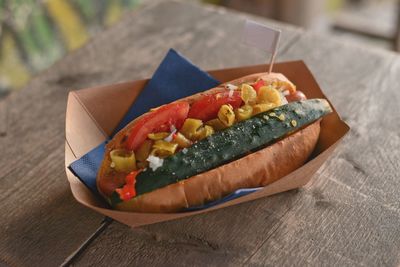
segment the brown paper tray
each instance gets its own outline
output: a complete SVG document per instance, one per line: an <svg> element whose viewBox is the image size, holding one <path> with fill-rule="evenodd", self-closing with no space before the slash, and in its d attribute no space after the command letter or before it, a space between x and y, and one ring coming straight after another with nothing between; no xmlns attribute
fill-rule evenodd
<svg viewBox="0 0 400 267"><path fill-rule="evenodd" d="M322 119L320 136L312 159L295 171L258 191L224 203L207 209L180 213L146 213L124 212L109 209L86 188L80 181L67 167L74 161L104 141L117 125L136 98L149 79L100 87L90 88L69 92L66 117L65 165L67 175L73 195L78 202L104 215L112 218L120 222L133 227L185 217L227 207L303 186L310 180L312 176L327 159L350 128L340 117L332 105L334 112ZM280 72L287 76L294 84L310 98L327 98L323 93L309 70L303 61L294 61L290 62L276 63L273 72ZM263 72L267 69L268 65L256 65L243 67L209 71L211 75L221 82L226 82L253 73Z"/></svg>

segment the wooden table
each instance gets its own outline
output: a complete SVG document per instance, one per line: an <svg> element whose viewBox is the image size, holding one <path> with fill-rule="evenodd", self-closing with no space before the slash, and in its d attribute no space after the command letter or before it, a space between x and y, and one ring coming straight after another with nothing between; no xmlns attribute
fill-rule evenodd
<svg viewBox="0 0 400 267"><path fill-rule="evenodd" d="M400 58L397 54L348 44L259 18L254 18L265 23L273 23L284 30L278 61L302 59L308 64L320 84L344 118L353 127L351 132L336 152L314 177L311 183L304 188L194 217L132 229L116 222L104 221L102 216L78 204L72 197L64 171L64 126L66 99L69 90L142 78L150 77L168 49L172 46L204 69L210 69L264 63L267 55L240 44L239 37L243 21L247 15L185 2L161 2L127 14L121 22L99 35L85 47L74 52L31 81L27 87L10 95L0 102L0 146L1 150L0 173L1 222L0 233L0 265L23 266L50 266L71 262L75 265L174 265L278 265L396 266L400 261L400 178L398 173L400 157L400 114L398 110L400 99Z"/></svg>

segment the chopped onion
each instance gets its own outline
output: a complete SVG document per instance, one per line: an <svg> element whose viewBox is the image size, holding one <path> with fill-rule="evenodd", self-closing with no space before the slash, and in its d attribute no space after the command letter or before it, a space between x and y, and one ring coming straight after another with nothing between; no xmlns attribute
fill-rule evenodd
<svg viewBox="0 0 400 267"><path fill-rule="evenodd" d="M226 88L230 90L234 90L238 89L238 86L231 84L226 84Z"/></svg>
<svg viewBox="0 0 400 267"><path fill-rule="evenodd" d="M149 161L149 166L152 170L153 171L154 171L163 165L163 162L164 160L158 157L151 155L147 158L148 163Z"/></svg>
<svg viewBox="0 0 400 267"><path fill-rule="evenodd" d="M286 98L284 93L285 91L283 93L279 91L281 100L281 104L283 105L288 104L288 102Z"/></svg>
<svg viewBox="0 0 400 267"><path fill-rule="evenodd" d="M170 134L170 135L163 139L165 140L163 141L170 142L173 140L173 133Z"/></svg>
<svg viewBox="0 0 400 267"><path fill-rule="evenodd" d="M164 137L164 141L169 142L171 142L173 140L173 136L177 131L176 127L173 125L172 124L170 128L171 132L165 139Z"/></svg>
<svg viewBox="0 0 400 267"><path fill-rule="evenodd" d="M239 88L238 87L238 86L231 84L226 84L225 86L229 91L229 97L232 97L233 95L233 91Z"/></svg>
<svg viewBox="0 0 400 267"><path fill-rule="evenodd" d="M287 90L284 90L283 93L284 96L286 96L290 94L291 93Z"/></svg>

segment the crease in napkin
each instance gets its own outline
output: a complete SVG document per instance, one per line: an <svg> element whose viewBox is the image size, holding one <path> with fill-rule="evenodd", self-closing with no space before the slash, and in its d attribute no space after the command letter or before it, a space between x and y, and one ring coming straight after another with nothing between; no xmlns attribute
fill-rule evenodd
<svg viewBox="0 0 400 267"><path fill-rule="evenodd" d="M150 80L137 98L134 103L115 130L113 135L127 125L130 121L146 112L150 109L206 90L215 87L220 84L217 80L210 76L207 72L203 71L173 49L170 49ZM96 182L96 177L104 155L106 141L93 149L79 159L72 163L69 168L92 193L101 198L97 189ZM189 208L188 211L204 209L220 204L261 189L259 188L246 188L237 190L222 199L199 206Z"/></svg>

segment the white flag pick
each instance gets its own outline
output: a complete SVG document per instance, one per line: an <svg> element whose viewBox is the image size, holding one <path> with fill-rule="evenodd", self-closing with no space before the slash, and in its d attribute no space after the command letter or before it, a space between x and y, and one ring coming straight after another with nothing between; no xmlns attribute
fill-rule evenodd
<svg viewBox="0 0 400 267"><path fill-rule="evenodd" d="M244 42L247 44L268 52L271 53L270 63L268 72L270 73L272 70L280 38L281 31L266 26L253 21L246 20L243 36Z"/></svg>

